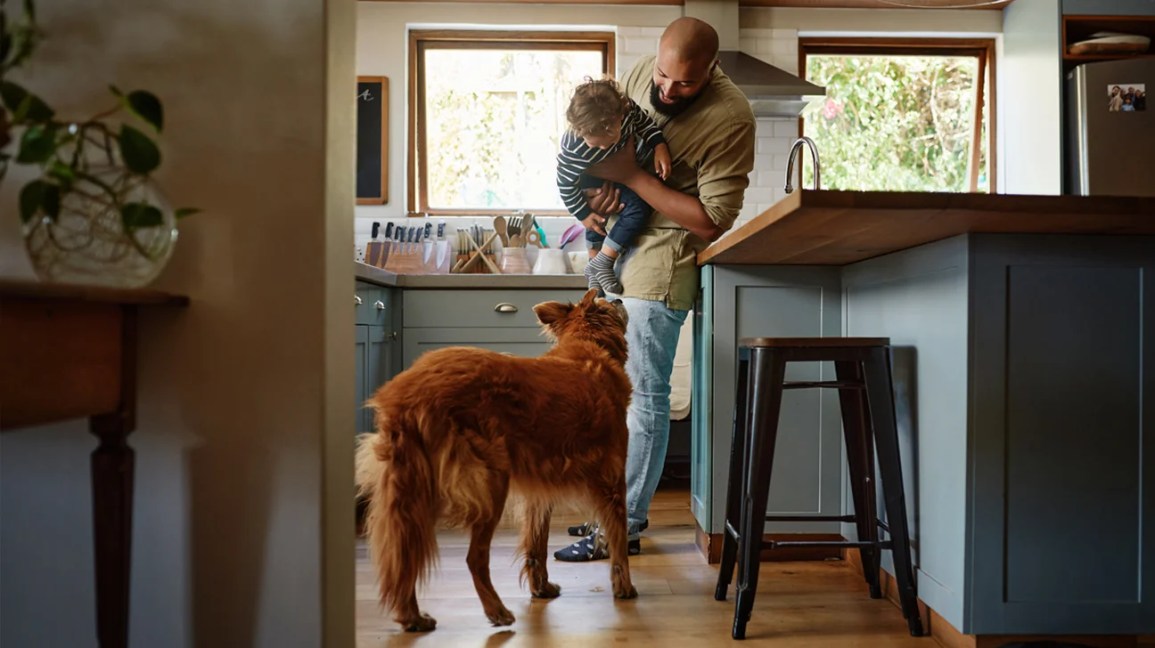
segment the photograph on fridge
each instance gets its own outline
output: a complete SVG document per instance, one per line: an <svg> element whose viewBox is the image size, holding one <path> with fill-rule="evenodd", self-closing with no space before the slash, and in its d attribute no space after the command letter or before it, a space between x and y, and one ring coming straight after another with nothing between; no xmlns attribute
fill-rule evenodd
<svg viewBox="0 0 1155 648"><path fill-rule="evenodd" d="M1107 85L1108 112L1134 112L1145 111L1146 107L1145 83L1119 83Z"/></svg>

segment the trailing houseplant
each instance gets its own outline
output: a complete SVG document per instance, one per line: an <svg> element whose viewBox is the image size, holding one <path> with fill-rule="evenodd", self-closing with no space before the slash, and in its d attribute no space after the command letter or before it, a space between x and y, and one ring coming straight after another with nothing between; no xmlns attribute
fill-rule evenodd
<svg viewBox="0 0 1155 648"><path fill-rule="evenodd" d="M38 177L25 183L19 192L18 204L28 252L37 274L48 280L138 287L154 279L167 260L176 237L175 221L197 211L191 208L171 209L150 176L161 163L161 153L153 137L160 134L165 123L161 100L146 90L123 91L110 86L112 99L108 108L85 119L62 119L41 97L10 79L9 73L28 61L45 36L36 21L35 0L22 0L20 9L9 13L8 0L0 0L0 184L13 164L38 167Z"/></svg>

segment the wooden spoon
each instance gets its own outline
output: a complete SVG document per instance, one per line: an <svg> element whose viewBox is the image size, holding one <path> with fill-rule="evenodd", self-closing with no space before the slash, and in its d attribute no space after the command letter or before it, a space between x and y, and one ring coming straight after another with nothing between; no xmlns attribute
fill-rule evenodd
<svg viewBox="0 0 1155 648"><path fill-rule="evenodd" d="M507 232L507 223L503 216L499 215L494 218L494 228L501 240L504 247L509 247L510 244Z"/></svg>

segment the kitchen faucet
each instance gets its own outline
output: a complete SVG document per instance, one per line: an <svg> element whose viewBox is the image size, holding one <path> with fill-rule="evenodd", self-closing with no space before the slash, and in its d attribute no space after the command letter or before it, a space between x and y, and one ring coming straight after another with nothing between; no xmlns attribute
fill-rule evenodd
<svg viewBox="0 0 1155 648"><path fill-rule="evenodd" d="M795 159L798 155L804 143L808 147L812 154L814 169L814 190L820 189L820 167L819 156L816 144L811 138L803 136L794 141L791 147L788 159L784 191L788 194L793 191L793 187L791 183Z"/></svg>

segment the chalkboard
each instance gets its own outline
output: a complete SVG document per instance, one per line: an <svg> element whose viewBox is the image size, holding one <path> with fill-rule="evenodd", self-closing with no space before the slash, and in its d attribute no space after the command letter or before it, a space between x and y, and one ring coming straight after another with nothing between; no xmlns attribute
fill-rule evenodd
<svg viewBox="0 0 1155 648"><path fill-rule="evenodd" d="M388 79L384 77L374 77L358 76L357 81L357 101L356 190L357 204L383 204L387 202L388 184Z"/></svg>

